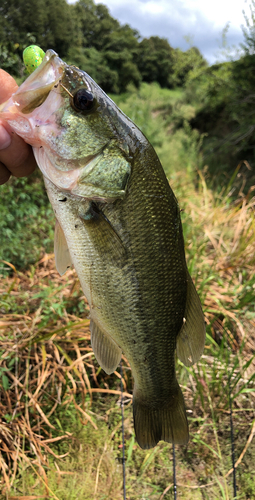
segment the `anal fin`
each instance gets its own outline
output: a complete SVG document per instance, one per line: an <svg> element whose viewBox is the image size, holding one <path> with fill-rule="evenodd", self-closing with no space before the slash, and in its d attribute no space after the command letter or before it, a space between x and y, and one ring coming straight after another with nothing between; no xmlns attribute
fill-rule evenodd
<svg viewBox="0 0 255 500"><path fill-rule="evenodd" d="M72 263L68 247L64 233L57 219L56 221L54 239L54 245L55 261L57 270L61 276L67 271L67 269L71 267Z"/></svg>
<svg viewBox="0 0 255 500"><path fill-rule="evenodd" d="M187 282L188 287L187 292L187 298L184 318L183 319L183 324L177 338L177 345L176 349L178 358L183 362L185 366L191 366L199 360L204 350L205 338L205 322L200 300L190 275L188 273Z"/></svg>
<svg viewBox="0 0 255 500"><path fill-rule="evenodd" d="M122 351L114 341L105 333L101 330L93 320L90 321L91 339L91 344L96 358L98 362L107 374L110 374L114 372L120 362Z"/></svg>

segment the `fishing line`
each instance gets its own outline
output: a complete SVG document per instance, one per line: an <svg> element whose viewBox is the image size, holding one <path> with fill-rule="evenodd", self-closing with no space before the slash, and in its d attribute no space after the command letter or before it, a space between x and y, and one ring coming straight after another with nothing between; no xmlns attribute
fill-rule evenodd
<svg viewBox="0 0 255 500"><path fill-rule="evenodd" d="M122 424L122 460L123 480L123 499L126 500L126 482L125 463L125 446L124 427L124 407L123 388L123 376L122 363L122 359L120 362L121 386L121 404Z"/></svg>
<svg viewBox="0 0 255 500"><path fill-rule="evenodd" d="M233 415L232 408L231 387L231 372L229 372L228 377L228 396L229 400L230 418L230 427L231 449L231 453L233 472L233 489L234 495L233 500L237 499L237 490L236 477L235 456L235 449L234 434ZM227 332L223 326L223 330L226 335L225 341L226 343L227 349L228 351L229 347L227 341ZM230 360L230 356L229 354L229 358Z"/></svg>
<svg viewBox="0 0 255 500"><path fill-rule="evenodd" d="M173 475L174 491L174 500L177 500L177 492L176 475L176 461L175 450L175 446L174 442L172 446L173 460Z"/></svg>
<svg viewBox="0 0 255 500"><path fill-rule="evenodd" d="M232 404L231 393L231 389L230 376L229 378L228 384L229 386L229 398L230 418L230 425L231 445L231 454L232 458L233 474L233 485L234 497L232 498L236 499L237 495L236 475L235 460L235 452L234 433L233 421Z"/></svg>

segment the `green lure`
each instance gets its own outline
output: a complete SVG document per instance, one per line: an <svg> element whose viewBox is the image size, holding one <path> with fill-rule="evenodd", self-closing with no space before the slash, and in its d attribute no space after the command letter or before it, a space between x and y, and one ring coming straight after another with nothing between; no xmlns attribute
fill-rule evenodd
<svg viewBox="0 0 255 500"><path fill-rule="evenodd" d="M30 75L41 63L45 55L45 52L39 47L35 45L29 45L23 52L23 60L27 70Z"/></svg>

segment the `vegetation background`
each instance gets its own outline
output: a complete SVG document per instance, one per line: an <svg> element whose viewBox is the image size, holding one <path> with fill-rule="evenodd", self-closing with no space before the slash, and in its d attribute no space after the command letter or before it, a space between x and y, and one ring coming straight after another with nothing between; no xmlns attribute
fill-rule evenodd
<svg viewBox="0 0 255 500"><path fill-rule="evenodd" d="M181 207L188 265L202 301L207 327L205 354L196 366L188 369L177 361L178 376L186 401L191 436L189 446L176 448L178 497L188 499L233 499L230 427L230 405L233 412L235 452L237 467L237 498L255 499L255 456L253 438L255 431L255 281L254 272L255 250L254 192L255 72L255 0L251 4L251 21L246 20L243 43L238 59L209 66L195 46L185 52L171 47L167 40L157 37L142 39L137 31L111 17L106 6L86 0L69 5L65 0L2 0L0 6L0 65L21 82L25 77L21 51L34 42L45 50L52 47L66 61L85 69L140 128L155 147ZM54 217L45 193L40 173L36 172L28 179L12 179L0 188L0 382L0 498L31 500L37 498L117 500L122 498L121 452L120 372L107 377L97 364L89 343L88 307L73 269L60 278L55 270L53 251ZM132 379L128 362L123 358L123 370L127 480L127 498L156 500L173 497L171 444L161 443L153 450L141 451L135 442L131 413Z"/></svg>

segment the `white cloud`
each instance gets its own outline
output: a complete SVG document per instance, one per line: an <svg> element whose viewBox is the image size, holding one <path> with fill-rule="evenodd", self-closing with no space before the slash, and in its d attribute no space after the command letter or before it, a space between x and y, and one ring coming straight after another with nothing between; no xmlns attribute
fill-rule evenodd
<svg viewBox="0 0 255 500"><path fill-rule="evenodd" d="M164 6L159 2L154 2L150 1L152 2L148 2L148 4L146 4L146 10L151 14L160 14L164 13Z"/></svg>

